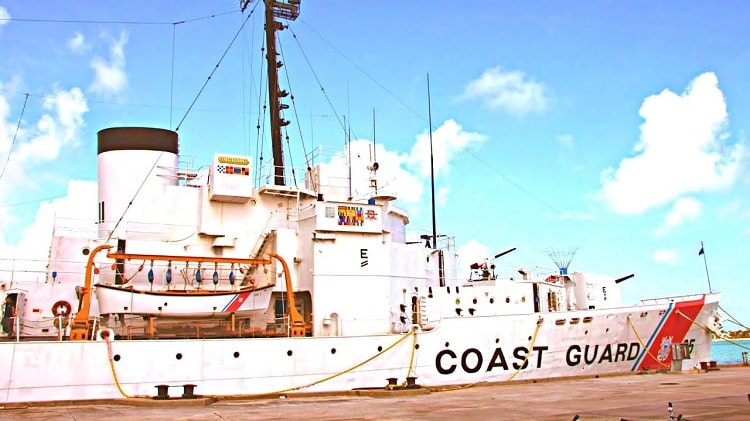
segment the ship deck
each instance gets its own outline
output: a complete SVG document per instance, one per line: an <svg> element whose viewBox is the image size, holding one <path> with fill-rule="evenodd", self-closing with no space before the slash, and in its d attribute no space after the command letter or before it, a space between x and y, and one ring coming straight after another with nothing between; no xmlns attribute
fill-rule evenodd
<svg viewBox="0 0 750 421"><path fill-rule="evenodd" d="M750 415L750 384L747 380L750 366L719 366L720 370L614 376L479 386L435 393L425 389L411 389L395 391L376 390L360 391L346 395L296 396L292 395L250 400L179 399L158 401L146 399L78 404L31 406L18 405L0 406L0 419L31 421L52 419L97 420L246 420L294 420L453 420L458 418L469 420L572 420L578 414L580 421L607 420L646 420L669 419L668 402L673 404L675 420L680 413L684 420L746 420Z"/></svg>

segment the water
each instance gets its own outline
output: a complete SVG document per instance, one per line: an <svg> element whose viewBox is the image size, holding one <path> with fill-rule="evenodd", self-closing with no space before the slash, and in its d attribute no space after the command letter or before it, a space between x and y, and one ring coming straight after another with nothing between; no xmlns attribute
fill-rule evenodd
<svg viewBox="0 0 750 421"><path fill-rule="evenodd" d="M742 363L742 352L748 352L750 355L750 339L741 339L739 340L733 340L733 342L721 341L713 341L711 348L711 359L720 364ZM745 347L745 348L737 345L737 343Z"/></svg>

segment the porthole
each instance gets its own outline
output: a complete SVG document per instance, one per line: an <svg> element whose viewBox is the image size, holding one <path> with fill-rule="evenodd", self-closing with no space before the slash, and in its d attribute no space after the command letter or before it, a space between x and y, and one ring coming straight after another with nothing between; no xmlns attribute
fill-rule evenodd
<svg viewBox="0 0 750 421"><path fill-rule="evenodd" d="M292 350L288 350L287 352L287 356L292 356L293 354Z"/></svg>
<svg viewBox="0 0 750 421"><path fill-rule="evenodd" d="M181 353L177 353L176 355L176 359L179 360L181 360L183 356Z"/></svg>
<svg viewBox="0 0 750 421"><path fill-rule="evenodd" d="M120 361L121 357L119 354L115 354L113 358L114 361L116 362Z"/></svg>
<svg viewBox="0 0 750 421"><path fill-rule="evenodd" d="M505 301L506 303L510 303L510 297L506 297Z"/></svg>
<svg viewBox="0 0 750 421"><path fill-rule="evenodd" d="M240 353L236 351L233 354L234 358L238 358L240 355Z"/></svg>

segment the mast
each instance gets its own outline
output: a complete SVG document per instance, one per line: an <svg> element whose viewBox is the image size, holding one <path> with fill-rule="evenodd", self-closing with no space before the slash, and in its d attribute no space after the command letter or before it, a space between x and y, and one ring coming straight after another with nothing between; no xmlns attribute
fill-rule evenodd
<svg viewBox="0 0 750 421"><path fill-rule="evenodd" d="M284 25L275 19L294 20L299 16L300 0L263 0L265 7L266 59L267 63L271 135L274 171L274 185L285 185L283 150L281 129L291 123L281 117L281 111L287 109L289 105L281 103L281 99L286 97L289 93L285 90L280 89L279 84L278 69L284 65L278 58L276 47L276 32L285 29ZM253 0L241 0L241 8L243 12Z"/></svg>

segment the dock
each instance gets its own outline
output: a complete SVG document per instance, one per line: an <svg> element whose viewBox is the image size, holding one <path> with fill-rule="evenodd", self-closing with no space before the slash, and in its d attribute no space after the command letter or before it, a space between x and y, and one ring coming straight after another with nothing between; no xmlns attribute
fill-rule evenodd
<svg viewBox="0 0 750 421"><path fill-rule="evenodd" d="M472 420L538 420L542 421L657 420L677 420L681 414L683 420L750 420L750 366L720 366L713 370L694 370L689 372L637 374L560 380L483 385L439 391L422 388L390 391L384 390L366 390L314 396L288 395L249 400L205 398L158 401L147 399L138 399L91 403L42 404L38 406L11 404L0 407L0 419L25 421L58 420L95 421L118 420L318 420L358 421L429 420L435 421ZM667 408L671 402L672 412Z"/></svg>

